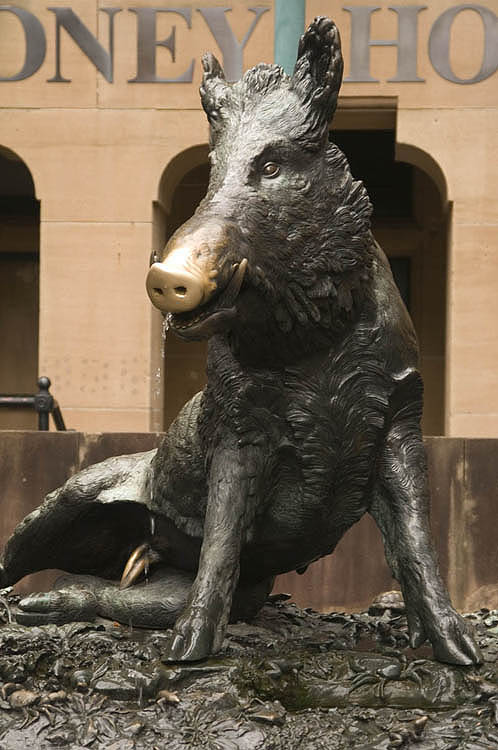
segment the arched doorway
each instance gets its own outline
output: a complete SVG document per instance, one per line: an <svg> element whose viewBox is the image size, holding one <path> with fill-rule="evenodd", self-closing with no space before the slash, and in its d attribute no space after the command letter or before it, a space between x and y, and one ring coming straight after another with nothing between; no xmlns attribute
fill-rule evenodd
<svg viewBox="0 0 498 750"><path fill-rule="evenodd" d="M389 258L394 276L415 326L420 347L420 368L425 384L424 412L422 426L425 435L443 435L445 430L445 369L448 235L449 214L444 177L436 164L426 155L416 149L396 146L394 129L370 130L334 130L330 137L347 155L353 174L364 181L374 208L372 225L375 236Z"/></svg>
<svg viewBox="0 0 498 750"><path fill-rule="evenodd" d="M202 388L205 382L207 342L184 343L171 334L165 336L160 313L154 310L152 325L152 350L153 354L152 375L152 429L166 429L176 416L183 405ZM209 177L208 144L199 144L179 153L164 170L159 184L158 197L153 206L153 249L162 249L177 228L192 215L206 191ZM162 340L162 346L157 346L158 337Z"/></svg>
<svg viewBox="0 0 498 750"><path fill-rule="evenodd" d="M0 392L4 394L33 393L37 390L38 360L39 271L39 238L40 210L31 173L24 161L10 149L0 146L0 318L1 340L0 373ZM0 412L0 429L36 429L36 414L30 411L2 408Z"/></svg>
<svg viewBox="0 0 498 750"><path fill-rule="evenodd" d="M422 165L395 160L395 129L356 130L333 130L331 138L348 156L354 176L364 180L374 206L373 230L390 261L394 275L417 330L421 354L420 365L425 384L425 401L423 427L425 434L444 434L447 249L448 227L448 210L443 184ZM206 342L184 343L169 335L164 349L164 428L169 425L185 402L205 384ZM181 224L192 215L206 191L209 175L206 146L205 159L186 169L167 197L168 215L164 222L163 239L168 239ZM199 160L203 153L198 151Z"/></svg>

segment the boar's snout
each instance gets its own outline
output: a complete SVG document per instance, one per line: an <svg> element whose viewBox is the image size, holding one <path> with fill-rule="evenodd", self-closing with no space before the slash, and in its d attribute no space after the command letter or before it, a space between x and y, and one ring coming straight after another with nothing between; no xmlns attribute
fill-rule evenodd
<svg viewBox="0 0 498 750"><path fill-rule="evenodd" d="M247 258L236 260L233 249L237 244L236 228L229 222L209 219L202 214L196 214L173 235L164 251L162 260L152 264L147 277L146 286L151 302L162 312L168 314L169 328L182 338L201 340L229 327L236 315L235 301L239 295L248 265Z"/></svg>
<svg viewBox="0 0 498 750"><path fill-rule="evenodd" d="M213 286L210 280L200 267L190 261L189 255L184 249L180 247L169 254L164 261L154 263L149 270L146 282L147 291L154 306L163 312L180 313L193 310L206 300Z"/></svg>
<svg viewBox="0 0 498 750"><path fill-rule="evenodd" d="M231 244L229 227L226 223L210 220L196 214L175 233L166 246L162 261L151 264L146 281L147 292L154 306L164 313L180 314L192 312L209 301L218 287L222 289L227 282L227 251Z"/></svg>

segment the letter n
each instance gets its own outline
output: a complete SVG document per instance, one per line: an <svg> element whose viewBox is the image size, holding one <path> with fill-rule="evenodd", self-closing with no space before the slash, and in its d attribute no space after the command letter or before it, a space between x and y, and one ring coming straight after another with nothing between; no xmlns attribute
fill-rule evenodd
<svg viewBox="0 0 498 750"><path fill-rule="evenodd" d="M47 81L52 82L70 82L71 80L62 76L61 71L60 48L60 33L61 27L65 29L81 50L108 82L113 82L113 53L114 31L114 16L122 9L118 8L100 8L101 11L109 16L109 51L106 51L96 38L82 22L72 9L67 7L48 7L56 16L56 69L54 77Z"/></svg>

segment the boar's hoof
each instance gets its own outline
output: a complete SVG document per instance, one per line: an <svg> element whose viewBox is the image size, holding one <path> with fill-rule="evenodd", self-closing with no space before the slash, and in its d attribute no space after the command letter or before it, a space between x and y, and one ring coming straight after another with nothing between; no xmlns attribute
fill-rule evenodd
<svg viewBox="0 0 498 750"><path fill-rule="evenodd" d="M19 624L31 626L31 625L62 624L76 621L93 622L97 614L97 601L95 595L90 591L74 587L69 587L65 589L55 590L49 592L32 594L22 599L19 603L20 611L16 614L16 619Z"/></svg>
<svg viewBox="0 0 498 750"><path fill-rule="evenodd" d="M214 619L211 619L204 609L197 608L193 610L188 609L176 622L166 658L167 661L197 661L207 657L217 650L215 642L216 626Z"/></svg>
<svg viewBox="0 0 498 750"><path fill-rule="evenodd" d="M483 663L480 651L473 638L471 626L451 607L437 613L437 617L426 614L423 622L418 611L407 605L407 615L410 637L410 647L417 648L427 640L431 641L435 658L439 661L450 664L464 666Z"/></svg>

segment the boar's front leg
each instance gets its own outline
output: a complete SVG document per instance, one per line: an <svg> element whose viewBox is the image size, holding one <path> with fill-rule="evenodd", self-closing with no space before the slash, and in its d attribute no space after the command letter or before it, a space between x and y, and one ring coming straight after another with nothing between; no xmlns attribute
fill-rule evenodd
<svg viewBox="0 0 498 750"><path fill-rule="evenodd" d="M417 389L421 388L418 373L405 383L403 398L386 437L384 448L379 464L379 475L370 512L380 528L384 539L386 557L395 578L400 582L405 602L412 649L417 648L427 639L432 643L434 654L438 660L452 664L465 665L481 662L481 656L473 638L471 629L464 619L453 609L445 586L440 576L429 527L429 492L425 453L419 424L421 395L417 399Z"/></svg>
<svg viewBox="0 0 498 750"><path fill-rule="evenodd" d="M205 657L221 648L230 613L233 594L238 583L241 547L254 516L255 504L255 491L261 454L261 450L252 445L241 447L234 440L215 449L210 465L208 498L198 572L190 593L185 610L176 622L171 640L169 658L173 660L197 660Z"/></svg>

